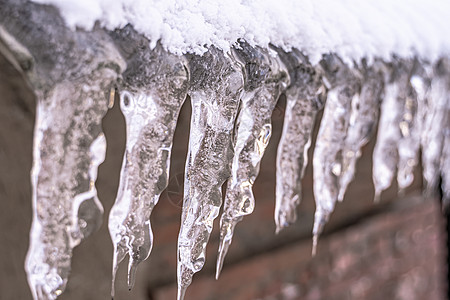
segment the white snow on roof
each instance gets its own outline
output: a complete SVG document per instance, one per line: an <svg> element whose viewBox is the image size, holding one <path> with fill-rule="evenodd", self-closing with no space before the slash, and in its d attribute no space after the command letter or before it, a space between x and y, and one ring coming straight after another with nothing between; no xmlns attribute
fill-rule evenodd
<svg viewBox="0 0 450 300"><path fill-rule="evenodd" d="M239 38L243 38L251 44L265 47L270 43L288 49L295 47L303 51L313 62L317 62L324 53L335 52L347 61L378 57L389 60L394 54L400 57L410 57L416 55L432 61L439 57L450 53L450 1L442 0L202 0L33 0L40 3L53 4L59 8L69 27L76 28L91 29L96 21L108 29L120 28L129 23L138 31L144 34L155 44L159 39L167 50L179 54L189 52L201 54L212 44L226 51Z"/></svg>

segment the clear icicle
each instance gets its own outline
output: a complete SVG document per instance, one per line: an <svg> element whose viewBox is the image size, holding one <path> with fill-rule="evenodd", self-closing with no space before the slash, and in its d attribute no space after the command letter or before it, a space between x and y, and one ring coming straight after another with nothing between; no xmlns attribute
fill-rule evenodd
<svg viewBox="0 0 450 300"><path fill-rule="evenodd" d="M411 68L411 62L401 61L396 61L390 71L390 75L386 75L384 97L381 106L381 115L379 121L377 139L373 154L373 178L375 189L375 201L378 201L382 191L389 187L395 175L397 166L399 161L398 147L399 141L402 137L402 133L400 128L403 117L403 113L407 97L410 90L409 83Z"/></svg>
<svg viewBox="0 0 450 300"><path fill-rule="evenodd" d="M188 81L188 74L185 62L182 57L172 55L165 51L159 44L151 51L148 40L142 38L131 56L127 58L128 68L123 75L124 80L120 95L120 106L126 121L127 135L126 148L123 160L119 188L116 201L110 212L109 221L109 230L114 246L112 296L114 295L114 282L119 263L129 254L128 279L129 290L133 287L135 274L138 264L149 256L153 245L153 236L150 220L150 215L162 192L167 187L171 151L175 127L179 112L187 95ZM127 45L139 41L139 37L130 28L126 28L114 39Z"/></svg>
<svg viewBox="0 0 450 300"><path fill-rule="evenodd" d="M376 62L370 67L364 64L363 69L363 82L359 97L353 97L351 104L351 109L347 134L345 138L345 144L342 156L342 170L339 185L339 193L338 200L342 201L349 183L354 179L356 163L361 155L361 149L370 139L376 127L378 116L379 106L381 94L383 90L383 73L384 65L380 62Z"/></svg>
<svg viewBox="0 0 450 300"><path fill-rule="evenodd" d="M356 69L352 69L345 65L336 55L326 55L320 64L324 75L323 79L329 89L322 119L317 139L313 158L314 182L313 186L316 205L313 230L313 255L315 254L318 238L322 231L324 226L333 210L339 194L339 182L342 172L344 143L349 124L351 104L355 97L359 97L361 78L359 73Z"/></svg>
<svg viewBox="0 0 450 300"><path fill-rule="evenodd" d="M399 125L401 136L400 140L398 142L398 155L399 159L398 163L397 180L400 193L413 182L414 176L413 172L418 162L418 152L420 145L420 122L418 112L418 99L417 94L411 84L411 80L410 80L406 97L403 104L403 108L401 118Z"/></svg>
<svg viewBox="0 0 450 300"><path fill-rule="evenodd" d="M450 99L447 98L447 107L446 112L447 116L446 121L446 126L442 129L444 130L443 135L443 145L440 163L440 169L442 180L441 186L443 195L442 201L443 207L447 212L450 205ZM448 86L448 91L450 91L450 86ZM449 95L449 92L446 94Z"/></svg>
<svg viewBox="0 0 450 300"><path fill-rule="evenodd" d="M50 88L36 91L38 100L33 152L34 162L31 178L33 190L33 221L30 233L30 244L26 260L25 267L34 299L55 299L64 291L70 271L70 263L72 255L72 249L99 227L102 221L103 208L97 196L95 185L98 165L105 159L106 141L101 129L101 120L108 108L108 101L104 92L109 90L111 84L119 75L115 72L121 69L117 63L123 64L117 53L112 53L113 57L92 57L89 64L79 68L76 76L52 84ZM71 64L59 66L69 74ZM104 54L106 50L97 49L97 54ZM114 48L110 45L105 45L111 53Z"/></svg>
<svg viewBox="0 0 450 300"><path fill-rule="evenodd" d="M181 220L181 226L178 241L178 263L177 267L178 283L178 299L183 299L186 289L190 284L195 273L201 270L205 262L206 246L212 229L213 223L219 212L222 200L221 186L230 175L230 165L233 157L232 136L235 119L237 113L239 100L243 85L243 76L239 67L235 65L231 59L227 57L218 49L212 47L202 56L192 56L188 59L191 76L191 86L189 92L191 99L192 111L189 145L185 173L183 210Z"/></svg>
<svg viewBox="0 0 450 300"><path fill-rule="evenodd" d="M424 176L427 186L426 188L428 193L434 193L438 186L439 174L439 168L445 133L443 133L448 115L447 105L450 101L449 97L450 93L449 73L450 63L447 59L442 59L437 64L434 71L434 77L432 78L429 99L425 107L426 112L422 129L421 143L422 149L423 177Z"/></svg>
<svg viewBox="0 0 450 300"><path fill-rule="evenodd" d="M278 49L280 57L289 70L290 80L290 85L286 93L286 107L282 135L278 146L276 162L276 195L275 216L276 230L277 232L295 222L297 218L296 209L301 200L301 182L308 160L307 152L311 143L311 136L316 116L318 110L322 109L326 95L326 91L321 79L321 75L316 70L299 51L295 50L289 53L284 52Z"/></svg>
<svg viewBox="0 0 450 300"><path fill-rule="evenodd" d="M223 265L224 259L232 240L234 229L237 223L241 221L244 216L253 212L255 201L252 190L253 184L259 172L260 162L270 138L272 130L271 119L272 112L282 91L287 85L289 80L286 72L277 58L272 56L263 49L256 49L241 40L237 49L233 49L234 56L241 65L244 75L244 90L242 95L240 108L236 123L235 131L234 156L231 169L231 176L228 181L223 211L220 222L220 236L219 251L217 260L216 279L218 278Z"/></svg>

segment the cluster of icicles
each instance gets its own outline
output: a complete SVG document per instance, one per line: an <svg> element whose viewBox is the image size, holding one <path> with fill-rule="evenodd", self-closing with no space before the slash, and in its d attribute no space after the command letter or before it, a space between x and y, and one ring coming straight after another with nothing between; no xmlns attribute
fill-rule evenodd
<svg viewBox="0 0 450 300"><path fill-rule="evenodd" d="M191 100L192 110L188 152L185 171L183 208L178 243L178 299L182 299L195 273L201 270L205 262L205 252L213 224L222 204L222 185L227 182L223 211L220 221L220 240L216 278L219 275L237 223L254 210L255 202L252 187L258 174L261 160L272 133L271 114L281 94L285 93L287 101L281 140L278 147L276 166L276 198L275 219L277 232L296 221L296 208L302 199L301 182L308 160L308 150L317 113L324 109L313 157L314 191L316 210L313 231L313 254L318 239L338 200L342 202L347 187L354 177L356 163L364 147L378 127L377 141L373 156L373 177L377 200L383 190L388 189L396 174L399 188L404 189L413 182L413 172L422 153L423 173L429 191L436 189L441 175L445 200L450 201L450 62L445 58L431 65L418 59L393 59L388 63L376 60L370 63L362 62L350 67L334 54L325 55L320 63L314 67L297 49L287 52L275 47L267 49L252 47L241 39L229 54L212 47L202 56L193 55L177 56L166 52L159 44L152 50L147 45L130 51L125 59L128 66L117 84L120 95L120 107L125 117L127 138L117 198L109 216L109 229L114 247L113 282L120 262L129 254L128 283L132 288L137 266L150 255L153 243L150 215L168 182L172 142L178 114L188 94ZM103 133L91 131L105 113L104 93L109 87L100 85L98 79L110 76L108 72L93 73L79 82L57 86L48 94L40 95L35 136L33 177L34 199L34 219L26 267L35 299L55 299L65 287L70 269L71 250L98 227L103 209L97 197L94 183L97 176L97 167L103 161L106 146ZM68 170L72 173L68 179L59 175ZM67 94L81 101L67 101ZM95 120L93 125L85 120Z"/></svg>

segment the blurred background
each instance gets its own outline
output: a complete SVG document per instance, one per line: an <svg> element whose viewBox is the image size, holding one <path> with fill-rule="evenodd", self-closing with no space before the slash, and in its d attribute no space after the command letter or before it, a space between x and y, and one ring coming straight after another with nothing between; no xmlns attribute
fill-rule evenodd
<svg viewBox="0 0 450 300"><path fill-rule="evenodd" d="M285 98L281 96L272 117L274 133L262 162L260 174L254 185L256 204L255 212L238 224L221 276L217 282L213 277L218 246L218 218L207 251L207 262L203 270L194 276L194 280L186 295L186 299L206 300L213 299L448 299L447 220L441 209L439 197L425 199L422 195L421 171L417 169L415 183L402 195L398 195L395 185L382 194L381 203L373 203L372 164L371 159L375 138L363 149L363 155L357 165L356 177L349 187L343 203L339 203L319 242L317 256L311 257L311 233L315 206L312 194L312 168L308 166L303 182L303 199L298 211L298 222L276 236L273 216L275 201L275 156L283 121ZM0 47L0 300L19 299L31 299L23 265L28 245L29 231L31 224L31 189L29 175L32 163L32 145L35 110L35 98L24 77L14 65L6 50ZM190 104L188 98L179 117L173 148L169 183L152 215L155 245L149 259L139 266L135 288L129 293L126 283L126 261L121 264L116 283L116 299L157 300L176 299L176 247L181 211L184 165L187 150L190 116ZM107 227L107 218L116 196L125 142L125 124L119 108L116 94L116 105L104 116L103 125L108 145L106 159L99 169L99 176L96 183L100 199L105 209L104 222L101 228L74 250L71 275L66 290L59 299L76 299L93 300L110 299L111 268L113 251Z"/></svg>

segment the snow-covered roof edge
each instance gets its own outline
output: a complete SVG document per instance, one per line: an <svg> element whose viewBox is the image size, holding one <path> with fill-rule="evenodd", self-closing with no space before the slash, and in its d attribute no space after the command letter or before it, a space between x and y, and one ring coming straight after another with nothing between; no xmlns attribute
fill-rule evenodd
<svg viewBox="0 0 450 300"><path fill-rule="evenodd" d="M52 4L58 7L68 26L73 29L77 27L90 30L97 21L104 27L111 30L130 24L139 32L145 35L155 46L158 39L168 51L178 54L190 53L203 54L211 44L227 52L238 38L243 38L252 45L265 47L270 43L288 50L293 47L302 51L314 63L321 59L322 54L335 53L346 61L359 61L363 58L370 60L375 57L390 60L393 55L405 58L416 56L431 61L450 54L450 40L447 33L450 28L450 1L440 0L429 1L423 0L339 0L223 0L86 0L32 0L44 4Z"/></svg>

